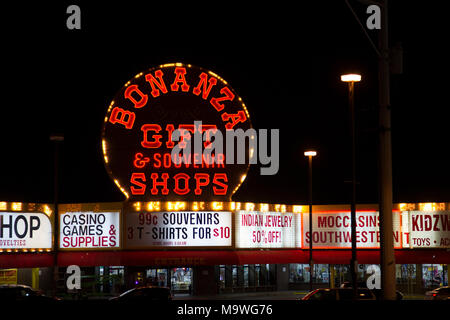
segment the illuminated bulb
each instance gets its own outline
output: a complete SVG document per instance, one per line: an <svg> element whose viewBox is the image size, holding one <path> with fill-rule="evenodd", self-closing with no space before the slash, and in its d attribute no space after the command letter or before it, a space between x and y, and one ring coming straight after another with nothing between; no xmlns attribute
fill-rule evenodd
<svg viewBox="0 0 450 320"><path fill-rule="evenodd" d="M212 209L215 210L222 210L223 208L223 203L221 202L212 202L211 205Z"/></svg>
<svg viewBox="0 0 450 320"><path fill-rule="evenodd" d="M48 216L50 216L52 213L52 211L48 205L44 205L44 213Z"/></svg>
<svg viewBox="0 0 450 320"><path fill-rule="evenodd" d="M254 203L246 203L245 208L246 211L254 211L255 205Z"/></svg>
<svg viewBox="0 0 450 320"><path fill-rule="evenodd" d="M148 202L147 205L147 211L159 211L160 209L160 202Z"/></svg>
<svg viewBox="0 0 450 320"><path fill-rule="evenodd" d="M15 211L21 211L22 209L22 203L20 202L13 202L12 205L12 210Z"/></svg>
<svg viewBox="0 0 450 320"><path fill-rule="evenodd" d="M307 156L316 156L317 154L317 152L315 151L308 151L304 152L304 155Z"/></svg>
<svg viewBox="0 0 450 320"><path fill-rule="evenodd" d="M341 81L346 82L357 82L361 81L361 75L357 74L348 74L344 75L341 75Z"/></svg>

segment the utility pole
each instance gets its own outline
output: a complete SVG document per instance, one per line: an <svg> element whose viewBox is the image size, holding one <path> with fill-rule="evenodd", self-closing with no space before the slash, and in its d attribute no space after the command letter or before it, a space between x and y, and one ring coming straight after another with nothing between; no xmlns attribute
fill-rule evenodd
<svg viewBox="0 0 450 320"><path fill-rule="evenodd" d="M310 272L310 282L309 280L310 287L310 291L314 290L313 289L313 276L314 272L313 253L313 227L312 206L313 208L312 195L313 191L312 190L313 183L312 182L312 163L313 157L317 155L317 151L307 151L303 154L308 157L308 191L309 197L308 195L309 209L309 260Z"/></svg>
<svg viewBox="0 0 450 320"><path fill-rule="evenodd" d="M383 296L384 300L395 300L396 295L395 260L393 237L393 226L392 205L393 201L392 190L392 158L391 135L390 93L390 67L389 62L390 56L388 38L388 0L383 0L381 4L381 29L379 35L379 106L379 154L380 200L379 208L380 220L380 252L381 280Z"/></svg>
<svg viewBox="0 0 450 320"><path fill-rule="evenodd" d="M58 265L58 258L59 238L59 220L58 205L59 199L58 195L59 181L59 148L60 144L64 141L64 136L61 134L52 134L50 137L50 141L54 142L54 224L53 228L54 238L54 246L53 250L54 254L53 269L53 296L56 296L58 287L59 272Z"/></svg>

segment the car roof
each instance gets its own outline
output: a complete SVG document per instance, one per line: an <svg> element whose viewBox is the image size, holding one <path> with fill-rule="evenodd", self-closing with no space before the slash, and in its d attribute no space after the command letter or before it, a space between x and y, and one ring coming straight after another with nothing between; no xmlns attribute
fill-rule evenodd
<svg viewBox="0 0 450 320"><path fill-rule="evenodd" d="M119 295L122 296L129 293L133 291L140 290L165 290L169 291L171 290L167 287L149 286L139 286L126 291Z"/></svg>

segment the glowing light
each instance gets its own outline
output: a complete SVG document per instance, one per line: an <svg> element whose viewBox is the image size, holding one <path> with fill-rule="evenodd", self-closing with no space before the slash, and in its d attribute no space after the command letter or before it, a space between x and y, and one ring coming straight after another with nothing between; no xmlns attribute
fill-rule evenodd
<svg viewBox="0 0 450 320"><path fill-rule="evenodd" d="M7 210L7 203L5 202L0 202L0 210Z"/></svg>
<svg viewBox="0 0 450 320"><path fill-rule="evenodd" d="M254 211L255 209L255 204L253 203L246 203L245 206L245 210L248 211Z"/></svg>
<svg viewBox="0 0 450 320"><path fill-rule="evenodd" d="M269 204L265 203L261 203L260 206L260 211L265 212L269 211Z"/></svg>
<svg viewBox="0 0 450 320"><path fill-rule="evenodd" d="M167 202L167 210L172 211L178 211L185 210L186 208L186 202L176 201L178 202Z"/></svg>
<svg viewBox="0 0 450 320"><path fill-rule="evenodd" d="M357 82L361 81L361 75L357 74L344 74L346 75L341 75L341 81L346 82Z"/></svg>
<svg viewBox="0 0 450 320"><path fill-rule="evenodd" d="M107 149L106 140L104 139L102 139L102 147L104 158L105 163L108 163L108 159L106 149Z"/></svg>
<svg viewBox="0 0 450 320"><path fill-rule="evenodd" d="M129 196L128 194L125 190L120 184L118 180L116 179L114 179L114 181L115 183L126 197L128 200Z"/></svg>
<svg viewBox="0 0 450 320"><path fill-rule="evenodd" d="M422 211L430 211L445 210L445 203L419 203L419 210Z"/></svg>
<svg viewBox="0 0 450 320"><path fill-rule="evenodd" d="M43 208L44 213L49 217L51 216L52 212L51 208L47 205L44 205Z"/></svg>
<svg viewBox="0 0 450 320"><path fill-rule="evenodd" d="M148 202L147 205L147 211L157 211L161 210L160 202L156 201L151 201L153 202Z"/></svg>
<svg viewBox="0 0 450 320"><path fill-rule="evenodd" d="M302 213L302 207L304 206L298 205L293 205L293 210L292 208L293 213Z"/></svg>
<svg viewBox="0 0 450 320"><path fill-rule="evenodd" d="M214 77L220 80L223 84L228 85L228 83L222 78L213 72L212 71L208 71L209 74Z"/></svg>
<svg viewBox="0 0 450 320"><path fill-rule="evenodd" d="M114 104L114 99L110 104L108 108L107 113L111 113L109 112L111 111ZM108 118L109 117L105 117L105 122L107 122Z"/></svg>
<svg viewBox="0 0 450 320"><path fill-rule="evenodd" d="M306 156L316 156L317 154L317 152L315 151L305 151L304 154Z"/></svg>
<svg viewBox="0 0 450 320"><path fill-rule="evenodd" d="M141 211L141 202L135 202L133 205L135 209L135 211Z"/></svg>
<svg viewBox="0 0 450 320"><path fill-rule="evenodd" d="M20 202L13 202L11 208L12 206L12 210L15 211L21 211L22 209L22 203Z"/></svg>
<svg viewBox="0 0 450 320"><path fill-rule="evenodd" d="M275 211L278 212L282 212L282 213L286 212L286 205L276 204L275 207Z"/></svg>
<svg viewBox="0 0 450 320"><path fill-rule="evenodd" d="M193 202L192 205L192 210L196 211L200 210L204 210L205 208L205 203L203 202Z"/></svg>

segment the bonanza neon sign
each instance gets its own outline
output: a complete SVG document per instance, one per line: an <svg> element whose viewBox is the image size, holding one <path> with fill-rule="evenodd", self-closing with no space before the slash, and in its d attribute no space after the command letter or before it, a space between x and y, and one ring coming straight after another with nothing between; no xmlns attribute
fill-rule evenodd
<svg viewBox="0 0 450 320"><path fill-rule="evenodd" d="M211 139L210 132L251 128L248 111L241 99L225 80L212 72L195 66L174 63L159 66L140 73L128 82L116 95L109 107L105 118L102 134L102 147L106 168L113 180L127 198L140 201L151 199L166 200L229 200L245 178L250 164L227 164L225 153L215 151L209 154L211 158L205 158L204 154L194 151L190 158L177 163L171 160L171 152L176 145L172 135L182 131L178 145L182 148L198 132L207 137L199 143L206 149L211 147Z"/></svg>

